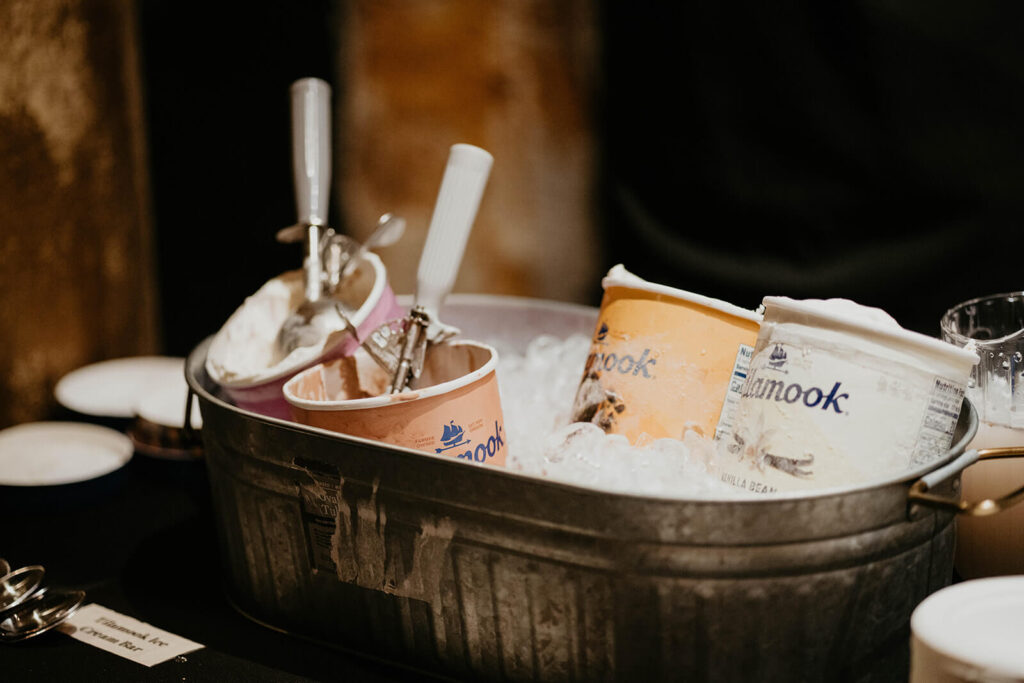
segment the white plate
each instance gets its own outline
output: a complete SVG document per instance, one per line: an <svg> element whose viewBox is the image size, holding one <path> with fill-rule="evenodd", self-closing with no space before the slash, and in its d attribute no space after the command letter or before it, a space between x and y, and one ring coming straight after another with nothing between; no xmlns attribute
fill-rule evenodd
<svg viewBox="0 0 1024 683"><path fill-rule="evenodd" d="M85 481L103 476L124 466L133 456L133 444L129 438L116 430L92 424L71 422L35 422L16 426L0 431L0 485L15 486L40 486L66 484Z"/></svg>
<svg viewBox="0 0 1024 683"><path fill-rule="evenodd" d="M183 358L155 356L138 356L105 361L80 368L64 376L57 384L55 391L56 398L61 405L80 414L114 418L131 418L135 416L139 403L148 395L169 389L173 391L186 386ZM182 397L180 422L183 422L185 401Z"/></svg>
<svg viewBox="0 0 1024 683"><path fill-rule="evenodd" d="M186 404L188 393L188 387L182 375L179 381L162 383L154 386L141 397L134 410L137 416L161 426L175 428L180 428L184 426ZM194 395L192 399L191 420L191 426L196 429L201 429L202 421L197 399Z"/></svg>

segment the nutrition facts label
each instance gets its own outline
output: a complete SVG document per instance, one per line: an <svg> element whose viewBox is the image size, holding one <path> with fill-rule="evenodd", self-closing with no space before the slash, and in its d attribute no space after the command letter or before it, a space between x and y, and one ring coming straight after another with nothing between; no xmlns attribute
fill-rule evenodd
<svg viewBox="0 0 1024 683"><path fill-rule="evenodd" d="M748 374L753 353L753 347L740 344L736 356L728 388L715 432L715 440L727 438L731 435L740 396Z"/></svg>
<svg viewBox="0 0 1024 683"><path fill-rule="evenodd" d="M918 436L917 444L912 457L912 464L916 466L929 463L937 456L949 448L959 415L964 395L964 389L951 381L936 377L931 391Z"/></svg>

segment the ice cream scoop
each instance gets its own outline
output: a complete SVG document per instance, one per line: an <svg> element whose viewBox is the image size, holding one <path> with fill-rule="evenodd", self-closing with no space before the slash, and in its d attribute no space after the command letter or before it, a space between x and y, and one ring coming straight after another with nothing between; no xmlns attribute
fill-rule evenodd
<svg viewBox="0 0 1024 683"><path fill-rule="evenodd" d="M454 284L468 239L493 162L493 156L481 148L466 144L455 144L451 148L417 272L417 287L411 314L398 325L386 324L373 332L362 346L378 363L392 374L391 394L403 391L419 376L427 344L443 341L457 333L457 329L445 325L438 320L438 310Z"/></svg>
<svg viewBox="0 0 1024 683"><path fill-rule="evenodd" d="M276 339L277 358L284 358L297 347L313 345L323 337L323 327L317 324L318 315L332 315L338 302L325 295L322 256L323 241L330 231L326 224L329 199L331 171L330 140L330 86L320 79L307 78L296 81L290 88L291 98L294 182L299 226L305 226L303 270L304 276L304 299L282 324Z"/></svg>

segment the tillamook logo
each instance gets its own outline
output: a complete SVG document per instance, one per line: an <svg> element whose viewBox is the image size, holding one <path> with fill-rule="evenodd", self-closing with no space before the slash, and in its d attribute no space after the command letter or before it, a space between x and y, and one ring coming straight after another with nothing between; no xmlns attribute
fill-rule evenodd
<svg viewBox="0 0 1024 683"><path fill-rule="evenodd" d="M456 455L456 458L472 460L480 463L484 462L489 458L493 458L501 449L505 444L503 436L503 428L496 420L494 423L494 435L487 438L487 440L480 443L473 448ZM444 433L448 433L449 429L446 425ZM439 452L444 449L436 449ZM468 440L463 443L469 443Z"/></svg>
<svg viewBox="0 0 1024 683"><path fill-rule="evenodd" d="M787 355L781 345L777 344L769 356L769 367L776 369L781 369L786 363L787 359Z"/></svg>
<svg viewBox="0 0 1024 683"><path fill-rule="evenodd" d="M844 392L840 394L841 382L836 381L827 394L824 389L815 386L805 387L796 382L788 383L781 380L769 379L760 377L755 370L746 380L741 395L746 398L781 401L793 404L801 404L809 408L818 408L827 411L831 408L835 413L844 414L843 406L840 401L849 400L849 394Z"/></svg>
<svg viewBox="0 0 1024 683"><path fill-rule="evenodd" d="M638 359L629 354L607 353L603 351L597 351L589 354L585 367L587 373L603 370L609 372L617 372L624 375L631 375L646 378L653 378L651 366L656 365L656 359L651 356L651 348L645 348ZM593 342L595 346L607 346L606 340L609 333L609 327L606 322L602 322L594 337Z"/></svg>
<svg viewBox="0 0 1024 683"><path fill-rule="evenodd" d="M624 375L630 375L652 379L651 366L656 365L656 359L651 357L651 352L650 348L645 348L638 359L629 354L620 355L615 353L596 352L589 355L586 366L590 370L602 370L610 372L614 371Z"/></svg>
<svg viewBox="0 0 1024 683"><path fill-rule="evenodd" d="M469 440L464 438L465 434L462 426L458 425L452 419L449 424L444 426L441 440L444 445L435 449L436 453L440 453L446 450L468 444Z"/></svg>

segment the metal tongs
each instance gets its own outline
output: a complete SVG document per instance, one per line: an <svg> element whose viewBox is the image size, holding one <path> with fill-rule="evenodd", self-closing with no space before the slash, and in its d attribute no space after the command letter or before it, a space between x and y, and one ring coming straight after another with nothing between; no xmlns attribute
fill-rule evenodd
<svg viewBox="0 0 1024 683"><path fill-rule="evenodd" d="M21 641L38 635L58 626L71 616L78 608L86 596L83 590L51 590L41 585L45 569L39 565L31 565L12 570L6 560L0 559L0 643Z"/></svg>
<svg viewBox="0 0 1024 683"><path fill-rule="evenodd" d="M417 272L417 287L412 308L407 317L386 323L372 332L362 344L367 353L392 376L390 394L398 393L410 388L422 373L428 345L445 342L459 333L458 328L442 323L438 317L438 311L454 284L468 239L493 162L493 155L480 148L465 144L455 144L451 148Z"/></svg>

